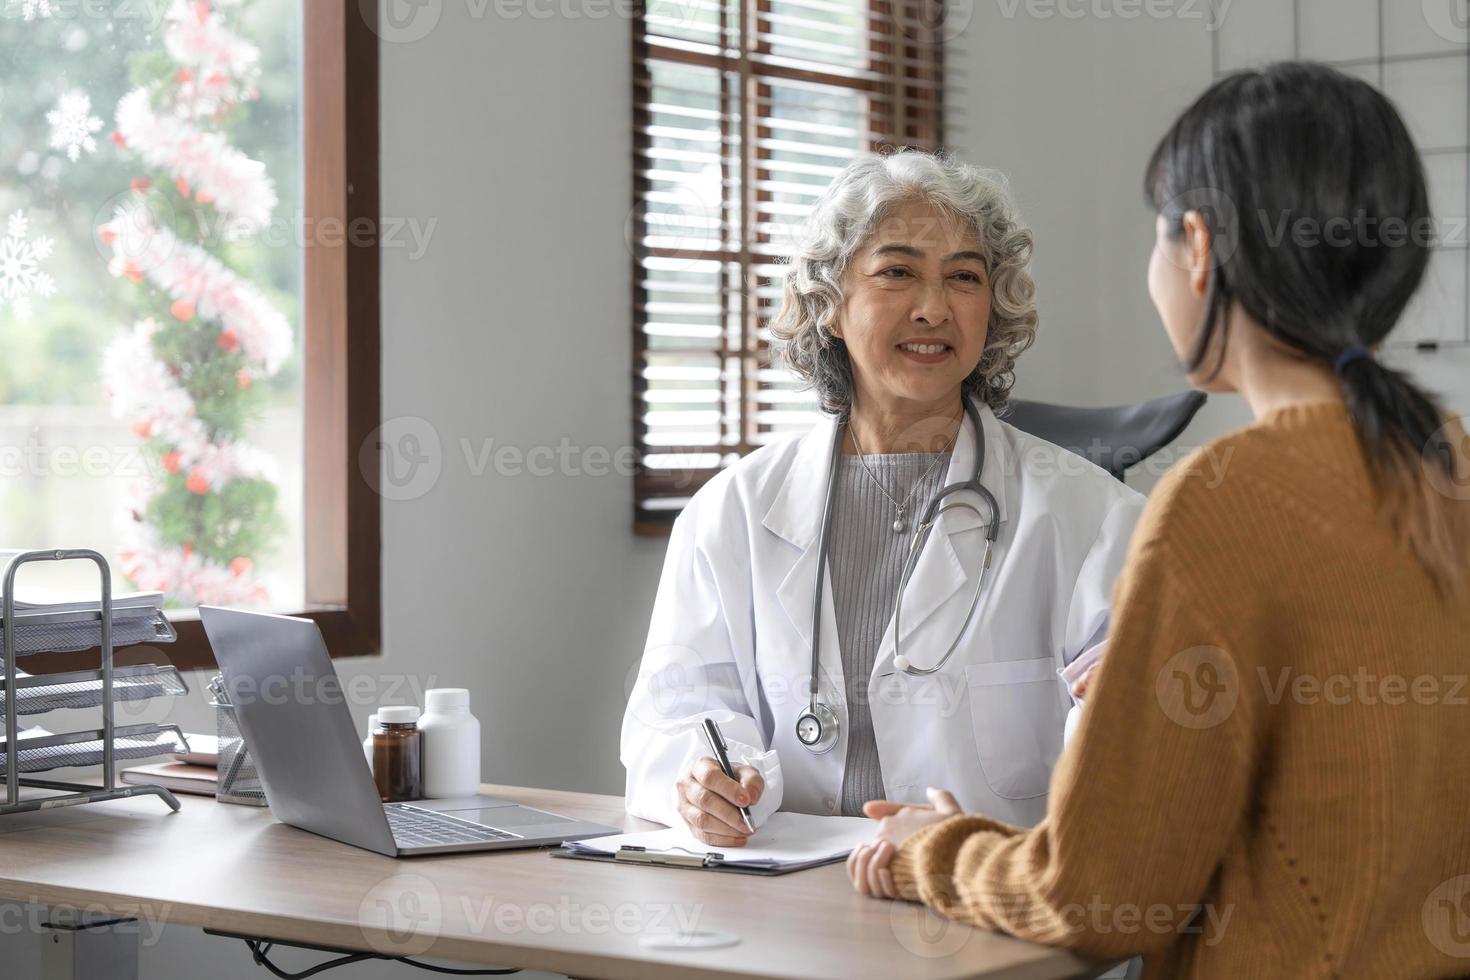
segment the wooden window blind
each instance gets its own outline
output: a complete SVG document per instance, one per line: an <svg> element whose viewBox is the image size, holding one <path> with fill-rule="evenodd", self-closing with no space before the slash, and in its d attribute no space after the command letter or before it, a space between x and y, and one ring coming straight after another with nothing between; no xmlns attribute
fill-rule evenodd
<svg viewBox="0 0 1470 980"><path fill-rule="evenodd" d="M780 308L782 263L793 235L833 176L859 153L909 146L933 151L942 145L942 5L924 0L652 0L639 7L633 25L633 206L629 231L633 265L633 413L636 456L634 524L639 533L665 534L687 499L722 468L774 438L812 424L817 403L773 357L768 322Z"/></svg>

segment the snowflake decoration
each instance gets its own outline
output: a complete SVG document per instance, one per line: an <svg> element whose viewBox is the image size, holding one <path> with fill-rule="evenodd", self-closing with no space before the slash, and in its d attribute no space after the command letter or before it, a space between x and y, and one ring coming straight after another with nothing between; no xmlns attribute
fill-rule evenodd
<svg viewBox="0 0 1470 980"><path fill-rule="evenodd" d="M103 124L101 119L91 115L90 98L79 89L62 95L56 107L46 115L51 128L50 146L54 149L65 149L69 159L74 162L78 160L82 149L93 154L98 146L92 134L97 132Z"/></svg>
<svg viewBox="0 0 1470 980"><path fill-rule="evenodd" d="M22 0L22 13L24 21L32 21L38 16L42 18L49 18L55 9L52 4L51 0Z"/></svg>
<svg viewBox="0 0 1470 980"><path fill-rule="evenodd" d="M28 221L23 211L17 211L8 218L5 237L0 238L0 303L9 302L16 318L22 322L28 322L31 312L30 299L32 295L49 296L55 292L55 282L49 274L41 269L41 263L51 255L52 239L43 236L28 240Z"/></svg>

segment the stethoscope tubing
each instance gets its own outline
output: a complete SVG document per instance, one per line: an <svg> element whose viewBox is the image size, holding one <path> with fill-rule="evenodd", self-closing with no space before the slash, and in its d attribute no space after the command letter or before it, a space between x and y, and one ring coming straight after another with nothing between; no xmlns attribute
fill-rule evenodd
<svg viewBox="0 0 1470 980"><path fill-rule="evenodd" d="M957 648L976 611L986 575L990 566L999 528L999 510L993 495L981 482L985 451L985 437L979 413L967 397L962 406L975 432L976 446L974 470L970 479L945 486L931 499L912 541L898 587L894 615L895 661L900 662L899 619L904 593L931 531L944 511L954 507L970 507L978 512L971 504L958 501L941 507L946 497L965 491L973 491L983 499L989 512L986 528L986 549L975 589L961 629L940 660L930 667L918 667L908 662L901 669L908 674L921 676L932 675L944 666ZM829 470L818 542L818 558L812 608L811 652L811 671L807 713L815 713L818 707L821 615L829 537L834 513L841 451L845 440L846 422L839 420L835 427L830 453Z"/></svg>

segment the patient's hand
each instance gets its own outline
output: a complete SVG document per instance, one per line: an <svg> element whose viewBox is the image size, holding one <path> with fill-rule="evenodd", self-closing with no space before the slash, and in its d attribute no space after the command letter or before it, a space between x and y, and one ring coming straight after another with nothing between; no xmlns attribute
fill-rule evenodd
<svg viewBox="0 0 1470 980"><path fill-rule="evenodd" d="M928 791L930 805L909 805L888 801L870 801L864 805L864 814L879 821L878 835L874 841L857 847L849 857L846 868L857 893L873 897L900 898L888 868L902 843L917 832L962 812L955 798L948 791L932 789Z"/></svg>
<svg viewBox="0 0 1470 980"><path fill-rule="evenodd" d="M1091 678L1097 668L1097 664L1095 664L1073 683L1070 689L1072 696L1079 700L1083 699L1090 684Z"/></svg>

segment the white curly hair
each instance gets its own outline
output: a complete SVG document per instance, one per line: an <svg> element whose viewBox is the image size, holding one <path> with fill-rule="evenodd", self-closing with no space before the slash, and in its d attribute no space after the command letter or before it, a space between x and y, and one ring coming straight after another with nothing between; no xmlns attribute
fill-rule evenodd
<svg viewBox="0 0 1470 980"><path fill-rule="evenodd" d="M853 375L846 344L830 331L844 300L841 283L853 255L896 205L918 198L974 232L985 260L992 297L986 344L975 370L965 379L963 390L967 396L979 396L999 414L1005 408L1013 382L1017 357L1033 343L1038 320L1030 262L1034 246L1032 231L1020 222L1005 177L998 172L976 168L940 154L904 148L898 152L866 154L851 162L834 179L807 220L783 276L783 301L770 326L789 368L817 392L825 411L846 417L853 399Z"/></svg>

